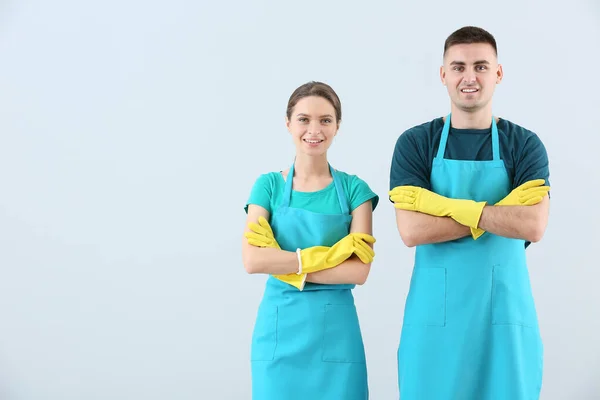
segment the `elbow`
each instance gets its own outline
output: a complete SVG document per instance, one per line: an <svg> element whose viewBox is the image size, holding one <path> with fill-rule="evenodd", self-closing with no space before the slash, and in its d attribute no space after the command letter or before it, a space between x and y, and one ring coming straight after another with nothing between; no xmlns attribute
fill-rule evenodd
<svg viewBox="0 0 600 400"><path fill-rule="evenodd" d="M263 263L264 256L261 252L262 249L252 246L248 244L244 244L242 248L242 260L245 271L249 274L255 274L264 272L264 261Z"/></svg>
<svg viewBox="0 0 600 400"><path fill-rule="evenodd" d="M536 210L535 211L532 216L530 225L529 223L528 225L529 228L525 239L533 243L536 243L542 240L546 230L548 222L548 210L547 197L544 202L537 205L532 206L532 210Z"/></svg>
<svg viewBox="0 0 600 400"><path fill-rule="evenodd" d="M545 232L545 226L541 225L537 225L529 232L527 240L533 243L536 243L542 240L543 236Z"/></svg>
<svg viewBox="0 0 600 400"><path fill-rule="evenodd" d="M245 271L249 274L255 274L259 272L258 269L259 269L257 264L254 258L249 255L245 254L243 256L243 264Z"/></svg>
<svg viewBox="0 0 600 400"><path fill-rule="evenodd" d="M402 238L402 240L406 247L411 248L412 248L418 245L418 244L415 240L411 239L408 239Z"/></svg>
<svg viewBox="0 0 600 400"><path fill-rule="evenodd" d="M366 275L362 277L357 277L356 282L355 280L354 284L361 286L365 284L367 280L367 276Z"/></svg>
<svg viewBox="0 0 600 400"><path fill-rule="evenodd" d="M416 212L397 209L396 212L396 223L398 232L404 245L410 248L414 247L420 244L418 240L423 239L418 237L420 232L419 228L422 224L423 218L430 217Z"/></svg>
<svg viewBox="0 0 600 400"><path fill-rule="evenodd" d="M536 243L542 240L543 236L544 236L547 224L547 220L548 219L541 215L530 225L530 229L527 236L527 240L533 243Z"/></svg>
<svg viewBox="0 0 600 400"><path fill-rule="evenodd" d="M404 243L404 245L410 248L414 247L418 244L417 239L414 234L409 233L411 232L403 231L399 231L400 235L403 243Z"/></svg>
<svg viewBox="0 0 600 400"><path fill-rule="evenodd" d="M364 264L359 274L357 274L356 278L354 283L361 286L365 284L367 280L370 270L370 268L371 264Z"/></svg>
<svg viewBox="0 0 600 400"><path fill-rule="evenodd" d="M244 266L245 271L249 274L253 274L256 273L256 268L254 264L247 260L244 260L243 264Z"/></svg>

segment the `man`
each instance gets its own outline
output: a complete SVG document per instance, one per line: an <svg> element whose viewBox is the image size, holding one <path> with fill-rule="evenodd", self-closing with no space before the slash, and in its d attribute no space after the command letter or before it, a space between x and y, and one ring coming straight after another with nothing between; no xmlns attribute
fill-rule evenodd
<svg viewBox="0 0 600 400"><path fill-rule="evenodd" d="M398 356L398 375L401 400L527 400L539 398L542 378L543 350L524 252L528 245L541 239L546 228L549 210L548 161L545 148L536 134L509 121L492 116L492 98L495 87L503 79L503 69L498 63L496 42L491 34L480 28L464 27L451 34L445 42L441 81L447 88L451 102L451 114L409 129L400 136L395 147L390 174L390 198L396 208L397 226L403 242L410 247L416 246L415 262L406 303Z"/></svg>

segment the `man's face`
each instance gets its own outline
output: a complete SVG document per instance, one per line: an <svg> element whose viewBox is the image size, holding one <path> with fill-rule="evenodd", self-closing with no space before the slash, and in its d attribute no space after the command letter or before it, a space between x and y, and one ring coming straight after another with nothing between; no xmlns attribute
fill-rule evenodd
<svg viewBox="0 0 600 400"><path fill-rule="evenodd" d="M441 82L446 86L453 105L459 109L468 112L474 112L491 105L491 101L496 85L503 79L502 67L498 64L496 55L492 46L487 43L475 43L454 45L447 49L444 59L444 64L440 69Z"/></svg>

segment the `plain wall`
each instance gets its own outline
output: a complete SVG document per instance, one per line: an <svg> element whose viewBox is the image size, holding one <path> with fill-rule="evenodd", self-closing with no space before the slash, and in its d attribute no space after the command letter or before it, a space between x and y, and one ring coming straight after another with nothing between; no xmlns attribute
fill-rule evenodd
<svg viewBox="0 0 600 400"><path fill-rule="evenodd" d="M536 132L545 144L550 160L552 192L550 222L544 239L526 251L545 349L542 400L600 399L598 220L600 129L600 88L597 71L600 64L600 7L598 1L555 3L530 1L478 2L347 2L223 1L18 1L0 0L0 400L250 399L250 338L266 276L245 274L241 261L241 241L245 220L243 208L255 179L262 173L284 169L292 163L294 148L283 121L288 97L296 87L312 79L328 82L341 96L344 119L328 155L333 167L362 177L382 198L373 218L377 257L367 284L354 290L367 353L371 399L397 399L396 355L414 252L403 245L396 230L394 209L387 199L391 155L398 136L408 128L448 113L449 98L439 78L444 39L462 25L479 25L495 35L505 76L494 97L494 113Z"/></svg>

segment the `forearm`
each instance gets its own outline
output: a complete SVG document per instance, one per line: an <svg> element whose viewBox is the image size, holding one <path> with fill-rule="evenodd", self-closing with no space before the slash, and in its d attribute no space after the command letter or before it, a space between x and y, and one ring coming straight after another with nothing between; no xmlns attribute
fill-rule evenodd
<svg viewBox="0 0 600 400"><path fill-rule="evenodd" d="M455 240L466 236L470 236L470 228L460 224L448 217L437 217L422 213L397 209L396 214L397 227L401 237L406 246L411 247L427 244L445 242Z"/></svg>
<svg viewBox="0 0 600 400"><path fill-rule="evenodd" d="M547 224L548 216L548 200L546 197L541 203L531 206L486 206L483 210L478 227L489 232L503 237L520 239L532 242L538 242L542 238Z"/></svg>
<svg viewBox="0 0 600 400"><path fill-rule="evenodd" d="M296 253L273 248L265 248L255 247L245 243L243 250L243 260L246 271L251 274L257 273L270 274L276 275L293 273L297 272L299 267L297 255Z"/></svg>
<svg viewBox="0 0 600 400"><path fill-rule="evenodd" d="M371 264L364 264L355 256L352 257L336 267L308 274L306 281L309 282L323 284L356 284L360 285L364 284L370 271Z"/></svg>

